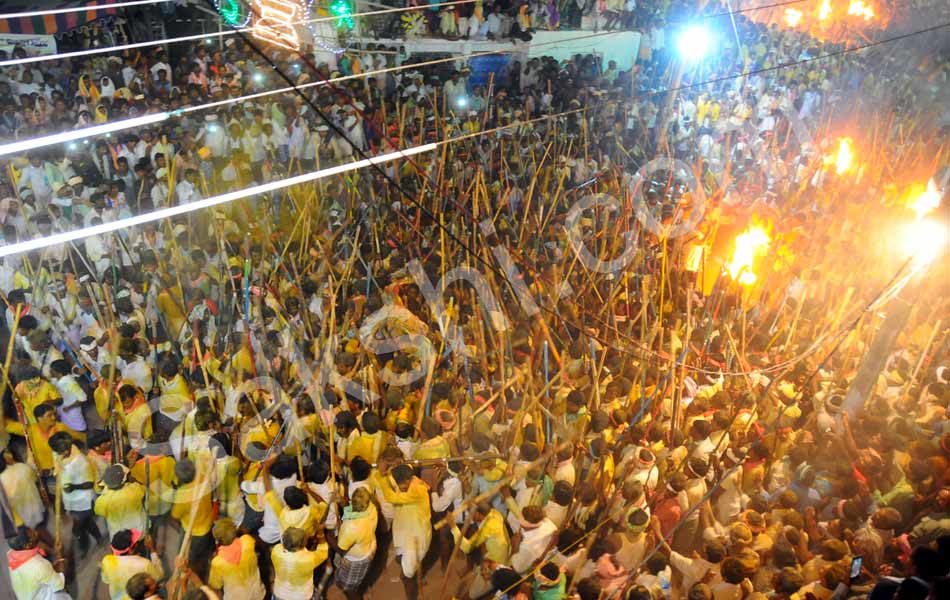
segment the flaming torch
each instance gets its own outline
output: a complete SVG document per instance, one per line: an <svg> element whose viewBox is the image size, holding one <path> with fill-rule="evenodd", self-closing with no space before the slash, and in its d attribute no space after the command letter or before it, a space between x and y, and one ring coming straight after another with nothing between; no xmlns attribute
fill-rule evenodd
<svg viewBox="0 0 950 600"><path fill-rule="evenodd" d="M788 8L784 10L784 15L783 19L786 24L791 27L795 27L799 25L802 20L803 16L803 12L800 10L792 8Z"/></svg>
<svg viewBox="0 0 950 600"><path fill-rule="evenodd" d="M867 4L861 0L851 0L848 9L847 14L853 16L858 16L862 17L867 21L871 20L875 15L874 10Z"/></svg>
<svg viewBox="0 0 950 600"><path fill-rule="evenodd" d="M934 179L932 177L928 182L926 190L912 196L909 206L917 215L917 220L923 219L926 215L934 210L939 206L941 199L941 195L936 186Z"/></svg>
<svg viewBox="0 0 950 600"><path fill-rule="evenodd" d="M760 224L754 222L735 238L735 249L731 261L724 266L733 279L746 286L754 284L757 278L752 269L755 259L765 254L769 246L771 239L765 228Z"/></svg>
<svg viewBox="0 0 950 600"><path fill-rule="evenodd" d="M907 205L916 215L916 221L903 227L899 240L901 249L904 253L913 257L913 266L918 269L928 265L947 251L950 240L950 231L945 223L925 216L939 207L942 195L932 177L928 182L926 189L921 190L921 185L912 191Z"/></svg>
<svg viewBox="0 0 950 600"><path fill-rule="evenodd" d="M853 162L853 143L850 137L839 138L839 145L835 160L835 165L836 173L840 175L850 170Z"/></svg>

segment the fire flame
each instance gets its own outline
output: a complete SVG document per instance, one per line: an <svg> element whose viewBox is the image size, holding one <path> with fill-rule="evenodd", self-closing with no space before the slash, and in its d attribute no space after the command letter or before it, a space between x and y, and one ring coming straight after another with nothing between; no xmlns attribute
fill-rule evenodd
<svg viewBox="0 0 950 600"><path fill-rule="evenodd" d="M849 5L847 14L854 16L863 16L866 21L872 19L875 15L874 10L862 0L851 0Z"/></svg>
<svg viewBox="0 0 950 600"><path fill-rule="evenodd" d="M784 19L785 23L791 27L796 27L801 21L803 17L803 13L799 9L787 8L784 12Z"/></svg>
<svg viewBox="0 0 950 600"><path fill-rule="evenodd" d="M850 170L854 157L851 138L846 137L839 139L839 145L835 160L836 173L840 175Z"/></svg>
<svg viewBox="0 0 950 600"><path fill-rule="evenodd" d="M926 190L914 195L909 206L917 215L917 220L921 220L926 215L931 212L939 206L941 199L941 195L932 177L928 182Z"/></svg>
<svg viewBox="0 0 950 600"><path fill-rule="evenodd" d="M828 19L831 15L832 11L830 0L822 0L822 1L819 7L818 17L820 21L824 21Z"/></svg>
<svg viewBox="0 0 950 600"><path fill-rule="evenodd" d="M732 258L725 268L733 279L746 286L754 284L757 278L752 269L754 260L765 253L769 246L771 239L766 230L761 224L754 222L735 238L735 250Z"/></svg>

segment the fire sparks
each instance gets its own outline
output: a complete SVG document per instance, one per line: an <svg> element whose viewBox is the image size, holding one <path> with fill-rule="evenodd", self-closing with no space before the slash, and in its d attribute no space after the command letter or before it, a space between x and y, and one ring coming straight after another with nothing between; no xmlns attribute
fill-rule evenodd
<svg viewBox="0 0 950 600"><path fill-rule="evenodd" d="M867 21L872 19L875 15L874 11L871 7L861 0L851 0L849 5L847 14L853 16L858 16L862 17Z"/></svg>
<svg viewBox="0 0 950 600"><path fill-rule="evenodd" d="M746 286L752 285L758 279L752 269L754 260L763 255L769 247L771 239L765 227L760 224L753 222L747 229L735 238L735 249L732 258L725 268L733 279Z"/></svg>
<svg viewBox="0 0 950 600"><path fill-rule="evenodd" d="M788 8L784 10L784 15L783 19L785 23L791 27L796 27L801 21L803 17L802 11L792 8Z"/></svg>
<svg viewBox="0 0 950 600"><path fill-rule="evenodd" d="M909 206L916 214L918 220L920 220L939 206L941 199L941 195L936 185L935 181L931 178L928 183L926 189L917 193L915 189L912 194Z"/></svg>
<svg viewBox="0 0 950 600"><path fill-rule="evenodd" d="M818 15L819 21L825 21L831 16L832 10L831 4L830 0L823 0L819 6Z"/></svg>

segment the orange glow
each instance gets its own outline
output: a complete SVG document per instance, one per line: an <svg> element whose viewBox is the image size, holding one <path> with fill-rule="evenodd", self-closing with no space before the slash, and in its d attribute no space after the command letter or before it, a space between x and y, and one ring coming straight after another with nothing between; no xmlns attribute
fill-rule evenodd
<svg viewBox="0 0 950 600"><path fill-rule="evenodd" d="M822 0L822 1L819 7L818 17L820 21L824 21L828 19L831 15L832 11L830 0Z"/></svg>
<svg viewBox="0 0 950 600"><path fill-rule="evenodd" d="M753 220L752 224L735 238L735 248L732 259L724 266L733 279L746 286L752 285L758 278L752 269L755 259L765 254L769 246L771 239L765 227Z"/></svg>

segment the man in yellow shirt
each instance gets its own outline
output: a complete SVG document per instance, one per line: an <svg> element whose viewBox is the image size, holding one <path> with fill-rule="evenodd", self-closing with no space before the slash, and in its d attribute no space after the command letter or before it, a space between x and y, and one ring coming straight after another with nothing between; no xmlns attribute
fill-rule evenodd
<svg viewBox="0 0 950 600"><path fill-rule="evenodd" d="M128 481L128 471L124 465L116 464L108 467L103 475L103 481L105 488L102 493L96 500L94 506L95 514L105 518L110 536L114 536L119 532L125 530L145 531L147 526L147 517L144 505L145 487L136 481Z"/></svg>
<svg viewBox="0 0 950 600"><path fill-rule="evenodd" d="M208 583L209 587L222 592L223 600L262 600L267 593L260 577L254 537L246 534L239 537L234 523L229 519L220 519L214 522L212 534L217 545L217 551L211 562Z"/></svg>
<svg viewBox="0 0 950 600"><path fill-rule="evenodd" d="M367 488L358 488L352 495L350 506L344 509L338 537L328 536L330 546L339 552L334 560L336 584L343 590L348 600L359 600L363 597L360 588L371 564L377 548L377 542L375 534L378 518L376 507L372 502L370 493Z"/></svg>
<svg viewBox="0 0 950 600"><path fill-rule="evenodd" d="M358 455L371 464L376 463L383 448L386 444L386 433L381 430L382 421L374 412L364 412L361 416L362 431L349 444L347 460L351 460Z"/></svg>
<svg viewBox="0 0 950 600"><path fill-rule="evenodd" d="M100 369L98 384L93 393L95 409L97 414L104 424L107 422L110 415L110 403L112 400L109 393L110 378L112 370L111 365L105 365ZM116 371L115 378L119 377L118 371Z"/></svg>
<svg viewBox="0 0 950 600"><path fill-rule="evenodd" d="M85 436L70 429L61 423L57 422L55 408L49 404L41 404L32 411L33 422L29 424L25 430L22 424L18 421L8 420L5 426L6 432L28 438L36 467L42 472L50 472L54 467L53 454L49 444L50 437L59 432L68 433L72 438L81 442Z"/></svg>
<svg viewBox="0 0 950 600"><path fill-rule="evenodd" d="M392 477L388 476L388 465L382 464L380 468L379 488L388 502L394 505L395 512L392 530L395 553L400 559L402 570L402 579L407 599L414 600L418 597L419 586L416 577L419 573L422 561L428 552L432 536L431 513L428 486L420 479L414 476L410 467L403 463L392 470Z"/></svg>
<svg viewBox="0 0 950 600"><path fill-rule="evenodd" d="M270 466L279 458L275 456L264 463L262 474L262 479L265 491L265 501L277 517L282 535L290 528L296 528L304 531L308 539L314 536L317 530L317 525L321 523L327 512L327 503L317 503L311 504L308 500L307 492L296 486L290 486L283 490L282 500L274 489L270 473Z"/></svg>
<svg viewBox="0 0 950 600"><path fill-rule="evenodd" d="M175 480L175 459L162 452L168 452L164 437L154 433L148 441L148 445L140 451L131 451L128 458L131 464L130 473L131 478L149 490L147 510L149 517L156 518L167 514L170 509L174 491L173 484Z"/></svg>
<svg viewBox="0 0 950 600"><path fill-rule="evenodd" d="M184 377L179 372L178 365L174 359L166 359L160 364L159 369L160 376L158 382L161 393L159 405L159 413L154 417L162 419L169 432L177 425L181 423L192 406L192 391Z"/></svg>
<svg viewBox="0 0 950 600"><path fill-rule="evenodd" d="M14 389L16 399L22 405L24 414L28 424L36 424L34 412L37 407L42 404L56 405L61 403L62 399L59 392L55 386L44 379L38 369L31 365L23 368L21 380Z"/></svg>
<svg viewBox="0 0 950 600"><path fill-rule="evenodd" d="M155 550L150 537L144 537L144 545L149 551L150 557L146 558L137 554L136 550L144 535L138 530L120 530L112 536L111 547L111 553L103 557L100 564L102 582L108 585L111 600L122 600L126 593L126 584L131 577L138 573L147 573L158 581L163 577L164 573L161 561Z"/></svg>
<svg viewBox="0 0 950 600"><path fill-rule="evenodd" d="M171 514L172 518L179 521L184 532L191 531L191 538L188 556L188 563L193 571L202 579L206 578L213 547L211 532L213 513L210 481L206 481L207 473L198 478L194 462L186 459L176 463L175 474L178 484L174 493Z"/></svg>
<svg viewBox="0 0 950 600"><path fill-rule="evenodd" d="M478 504L473 515L473 520L479 528L471 538L464 538L457 525L453 525L452 530L453 535L458 541L461 550L467 554L478 547L483 547L483 556L499 564L507 564L510 554L510 540L503 516L489 504L484 502Z"/></svg>
<svg viewBox="0 0 950 600"><path fill-rule="evenodd" d="M130 445L134 449L140 449L145 446L145 441L152 436L151 410L147 403L143 394L134 385L126 384L119 388L118 393L122 408L120 416L124 421L124 427L128 435Z"/></svg>
<svg viewBox="0 0 950 600"><path fill-rule="evenodd" d="M271 555L274 572L273 595L276 600L310 600L314 593L314 570L324 562L328 555L328 545L322 542L312 551L306 549L306 533L302 530L291 527L283 534L281 543L272 548Z"/></svg>

